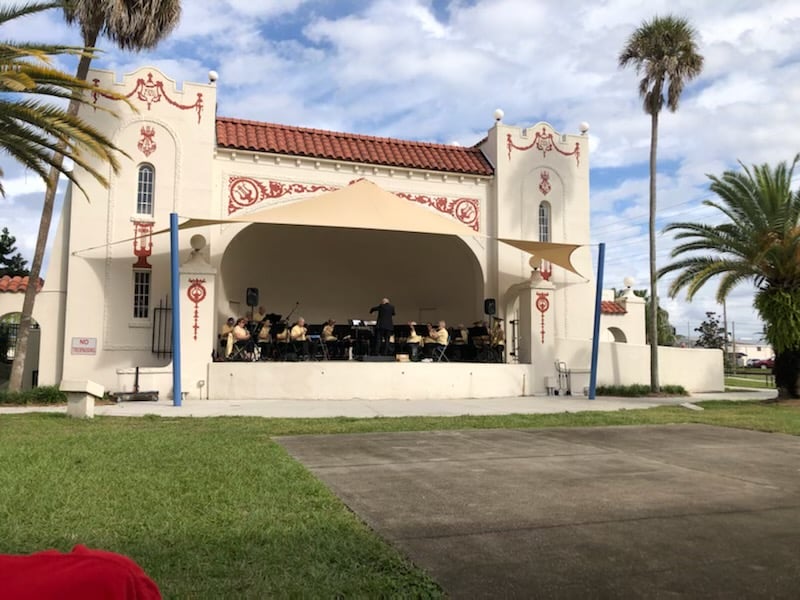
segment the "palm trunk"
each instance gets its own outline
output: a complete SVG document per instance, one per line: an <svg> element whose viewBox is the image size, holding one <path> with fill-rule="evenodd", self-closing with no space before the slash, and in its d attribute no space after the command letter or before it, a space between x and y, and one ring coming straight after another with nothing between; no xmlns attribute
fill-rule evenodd
<svg viewBox="0 0 800 600"><path fill-rule="evenodd" d="M648 316L648 331L650 347L650 385L652 393L658 393L660 389L658 362L658 326L657 322L659 301L657 290L656 249L656 214L657 210L656 195L656 166L658 127L658 110L653 110L651 117L650 175L649 202L649 252L650 274L650 308Z"/></svg>
<svg viewBox="0 0 800 600"><path fill-rule="evenodd" d="M54 208L56 194L60 172L64 157L62 153L66 148L66 142L60 142L53 158L54 163L49 173L35 249L30 269L29 284L26 290L18 332L15 354L9 381L9 391L18 391L22 389L24 369L27 353L29 336L39 280ZM91 61L91 56L82 56L79 62L76 77L82 80L86 80ZM79 102L74 100L69 103L68 111L69 115L77 115L80 106ZM97 33L90 39L84 40L84 46L93 47L97 38Z"/></svg>

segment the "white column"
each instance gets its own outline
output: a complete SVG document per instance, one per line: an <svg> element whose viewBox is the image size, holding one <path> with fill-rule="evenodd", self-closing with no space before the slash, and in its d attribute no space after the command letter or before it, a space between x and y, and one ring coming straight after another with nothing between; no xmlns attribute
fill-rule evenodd
<svg viewBox="0 0 800 600"><path fill-rule="evenodd" d="M191 399L207 398L207 383L208 363L212 361L212 354L216 346L216 332L214 328L215 300L214 296L216 269L210 265L204 255L205 239L202 235L196 235L191 238L192 252L190 257L180 268L180 304L181 325L180 323L182 364L181 383L184 397Z"/></svg>
<svg viewBox="0 0 800 600"><path fill-rule="evenodd" d="M529 385L532 392L538 394L547 392L545 378L554 374L555 350L555 287L551 282L544 280L538 270L532 272L530 280L520 286L519 302L520 312L520 326L519 349L520 363L531 363L533 376Z"/></svg>

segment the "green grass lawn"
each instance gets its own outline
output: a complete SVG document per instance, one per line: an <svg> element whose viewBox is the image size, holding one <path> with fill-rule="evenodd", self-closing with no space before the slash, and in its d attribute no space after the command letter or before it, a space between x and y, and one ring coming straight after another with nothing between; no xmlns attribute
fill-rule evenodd
<svg viewBox="0 0 800 600"><path fill-rule="evenodd" d="M46 548L68 550L77 543L130 555L156 580L166 598L348 597L440 597L438 586L364 526L343 504L270 438L275 435L459 429L654 424L696 422L800 435L800 408L752 403L707 402L702 413L674 407L601 413L440 418L312 419L212 418L98 418L92 421L73 420L54 414L2 415L0 423L0 553L27 553Z"/></svg>
<svg viewBox="0 0 800 600"><path fill-rule="evenodd" d="M775 389L774 376L763 374L754 374L750 375L746 374L739 374L735 375L729 375L725 376L725 387L740 387L766 389Z"/></svg>

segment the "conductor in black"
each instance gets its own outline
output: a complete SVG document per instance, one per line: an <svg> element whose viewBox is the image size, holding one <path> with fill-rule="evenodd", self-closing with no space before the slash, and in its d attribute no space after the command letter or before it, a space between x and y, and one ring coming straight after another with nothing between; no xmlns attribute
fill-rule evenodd
<svg viewBox="0 0 800 600"><path fill-rule="evenodd" d="M377 312L376 332L377 352L381 355L389 355L389 351L390 337L393 333L394 326L393 323L393 317L395 314L395 308L390 302L388 298L383 298L380 304L371 308L369 313Z"/></svg>

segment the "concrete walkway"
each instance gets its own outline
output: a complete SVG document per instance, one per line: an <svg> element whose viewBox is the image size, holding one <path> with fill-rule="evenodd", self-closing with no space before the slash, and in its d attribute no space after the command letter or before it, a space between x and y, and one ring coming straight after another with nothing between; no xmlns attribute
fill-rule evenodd
<svg viewBox="0 0 800 600"><path fill-rule="evenodd" d="M742 390L744 391L695 394L690 397L634 398L601 397L593 401L581 396L547 396L475 399L427 400L291 400L244 400L230 401L208 400L188 400L180 407L173 406L171 401L163 400L156 402L127 402L96 407L95 414L105 416L142 416L151 414L172 417L253 416L283 418L318 418L339 416L357 418L420 416L494 415L507 414L538 414L589 411L611 411L646 408L707 400L761 400L775 397L775 390ZM0 414L39 412L66 412L65 406L49 407L0 407Z"/></svg>
<svg viewBox="0 0 800 600"><path fill-rule="evenodd" d="M280 437L275 440L326 484L373 529L435 578L452 598L797 598L800 579L800 482L798 475L800 437L697 425L666 426L483 430Z"/></svg>

